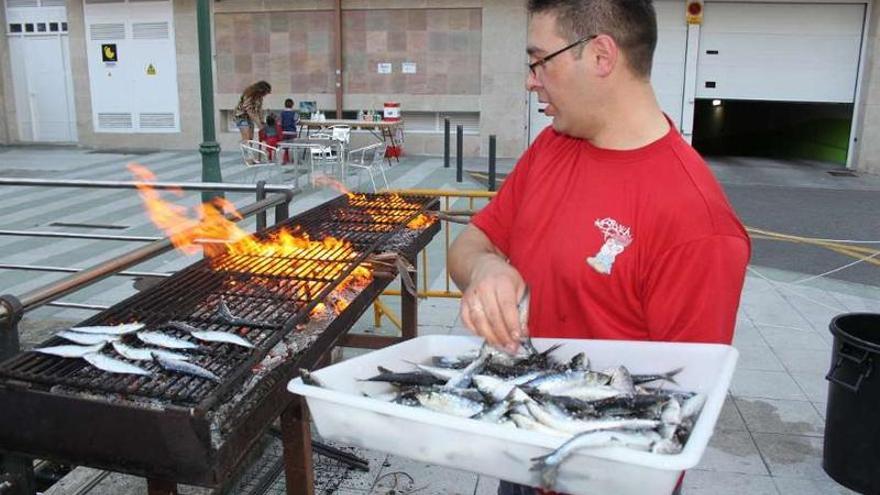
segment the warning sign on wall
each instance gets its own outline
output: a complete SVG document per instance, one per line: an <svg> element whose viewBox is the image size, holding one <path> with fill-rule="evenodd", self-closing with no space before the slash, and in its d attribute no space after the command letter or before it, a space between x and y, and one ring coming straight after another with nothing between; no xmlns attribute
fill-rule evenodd
<svg viewBox="0 0 880 495"><path fill-rule="evenodd" d="M101 47L102 57L102 61L106 63L113 63L118 62L118 55L117 46L114 42L113 44L102 44Z"/></svg>
<svg viewBox="0 0 880 495"><path fill-rule="evenodd" d="M153 63L149 63L146 67L145 72L147 76L153 76L157 75L157 70L154 64Z"/></svg>
<svg viewBox="0 0 880 495"><path fill-rule="evenodd" d="M698 25L702 24L703 18L703 0L689 0L687 4L686 11L686 20L688 24L694 24Z"/></svg>

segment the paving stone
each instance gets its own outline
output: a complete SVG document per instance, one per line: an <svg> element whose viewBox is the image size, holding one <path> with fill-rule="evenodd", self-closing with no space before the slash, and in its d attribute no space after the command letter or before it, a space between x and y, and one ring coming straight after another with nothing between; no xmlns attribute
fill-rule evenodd
<svg viewBox="0 0 880 495"><path fill-rule="evenodd" d="M786 477L823 480L827 477L821 467L823 442L823 438L812 436L788 435L765 433L753 433L754 438L760 452L769 467L771 475L775 477Z"/></svg>
<svg viewBox="0 0 880 495"><path fill-rule="evenodd" d="M765 344L764 346L746 347L738 347L740 354L737 364L737 369L744 370L785 371L783 365L771 348Z"/></svg>
<svg viewBox="0 0 880 495"><path fill-rule="evenodd" d="M757 325L760 332L769 346L775 350L787 350L791 349L810 350L817 350L830 352L830 346L828 341L819 336L819 334L809 326L799 327L788 327L763 325L759 323Z"/></svg>
<svg viewBox="0 0 880 495"><path fill-rule="evenodd" d="M827 402L828 382L825 378L825 371L820 370L811 372L794 372L790 374L804 392L810 401L821 402Z"/></svg>
<svg viewBox="0 0 880 495"><path fill-rule="evenodd" d="M771 477L764 475L753 475L713 471L708 471L700 469L693 469L686 472L681 493L688 495L778 495L778 491Z"/></svg>
<svg viewBox="0 0 880 495"><path fill-rule="evenodd" d="M824 431L824 421L809 401L736 398L736 404L750 432L755 433L777 433L822 436Z"/></svg>
<svg viewBox="0 0 880 495"><path fill-rule="evenodd" d="M716 431L747 431L746 425L732 397L729 394L726 398L715 427Z"/></svg>
<svg viewBox="0 0 880 495"><path fill-rule="evenodd" d="M829 365L831 360L831 350L794 349L776 348L774 352L788 372L806 372L827 371Z"/></svg>
<svg viewBox="0 0 880 495"><path fill-rule="evenodd" d="M768 471L750 434L745 431L716 431L712 437L697 468L703 470L759 475L769 475Z"/></svg>
<svg viewBox="0 0 880 495"><path fill-rule="evenodd" d="M730 389L732 393L737 398L744 397L795 400L807 400L807 396L789 374L785 372L752 370L736 369Z"/></svg>
<svg viewBox="0 0 880 495"><path fill-rule="evenodd" d="M858 493L848 489L832 480L816 480L799 478L773 477L774 482L781 495L854 495Z"/></svg>

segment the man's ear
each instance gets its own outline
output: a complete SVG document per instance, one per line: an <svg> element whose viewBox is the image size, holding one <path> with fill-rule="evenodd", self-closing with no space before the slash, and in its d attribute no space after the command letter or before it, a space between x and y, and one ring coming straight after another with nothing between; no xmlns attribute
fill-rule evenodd
<svg viewBox="0 0 880 495"><path fill-rule="evenodd" d="M612 73L619 62L621 54L618 46L614 39L607 35L603 34L593 39L587 46L586 52L583 56L589 56L592 67L600 77L606 77Z"/></svg>

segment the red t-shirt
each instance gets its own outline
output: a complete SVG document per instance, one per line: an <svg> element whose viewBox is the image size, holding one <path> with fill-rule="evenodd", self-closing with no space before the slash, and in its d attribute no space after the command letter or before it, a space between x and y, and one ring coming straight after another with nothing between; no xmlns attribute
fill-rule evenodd
<svg viewBox="0 0 880 495"><path fill-rule="evenodd" d="M547 128L521 158L495 198L472 220L521 274L531 290L529 333L537 337L548 337L731 343L750 247L748 236L707 165L673 127L664 137L642 148L624 151L601 149L584 140L570 137Z"/></svg>

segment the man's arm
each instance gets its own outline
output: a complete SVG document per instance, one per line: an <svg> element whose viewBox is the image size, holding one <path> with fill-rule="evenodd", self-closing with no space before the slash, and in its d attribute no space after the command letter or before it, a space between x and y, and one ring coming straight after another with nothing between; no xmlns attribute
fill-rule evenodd
<svg viewBox="0 0 880 495"><path fill-rule="evenodd" d="M505 257L480 229L469 224L450 247L448 263L450 273L455 283L463 292L461 308L462 320L467 327L487 340L490 345L504 348L510 352L515 352L523 332L520 326L517 302L525 290L525 283L518 271L507 262Z"/></svg>

